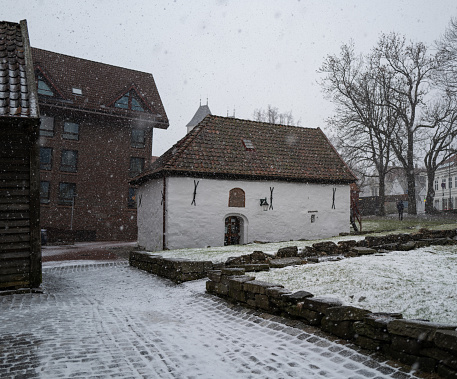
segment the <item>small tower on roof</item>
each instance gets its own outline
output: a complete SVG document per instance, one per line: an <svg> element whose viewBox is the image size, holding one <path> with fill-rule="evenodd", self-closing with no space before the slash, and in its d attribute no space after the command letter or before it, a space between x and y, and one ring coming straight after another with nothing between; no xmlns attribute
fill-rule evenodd
<svg viewBox="0 0 457 379"><path fill-rule="evenodd" d="M198 109L189 123L186 125L187 129L187 133L188 133L197 125L208 115L212 114L210 110L208 104L208 100L206 105L202 105L200 99L200 105Z"/></svg>

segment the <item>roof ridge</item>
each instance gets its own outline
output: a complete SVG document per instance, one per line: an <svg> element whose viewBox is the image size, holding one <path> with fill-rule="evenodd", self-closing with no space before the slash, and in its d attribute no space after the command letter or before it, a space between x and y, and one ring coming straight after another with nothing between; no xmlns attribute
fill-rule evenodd
<svg viewBox="0 0 457 379"><path fill-rule="evenodd" d="M108 66L110 66L117 69L122 69L136 72L153 76L152 73L135 69L125 68L127 67L118 66L114 64L106 63L103 62L71 55L57 52L44 49L35 47L32 47L32 51L34 49L53 54L60 56L83 60L86 61L97 64L102 64Z"/></svg>

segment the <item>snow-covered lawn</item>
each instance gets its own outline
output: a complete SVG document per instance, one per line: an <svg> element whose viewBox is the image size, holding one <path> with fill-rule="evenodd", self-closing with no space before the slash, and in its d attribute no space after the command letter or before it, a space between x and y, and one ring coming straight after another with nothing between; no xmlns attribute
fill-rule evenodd
<svg viewBox="0 0 457 379"><path fill-rule="evenodd" d="M424 319L436 322L448 322L457 324L457 246L433 246L406 252L394 252L383 255L374 255L306 265L255 273L256 279L281 284L291 290L306 290L317 296L326 296L339 299L346 304L350 304L377 312L400 312L408 319ZM258 250L274 255L280 247L296 246L300 249L322 241L360 240L366 236L345 236L322 240L302 241L292 241L262 244L254 244L196 249L185 249L154 252L164 257L185 258L193 260L210 260L215 263L225 262L227 258L251 253ZM425 226L431 229L444 229L457 227L455 223L451 225L423 225L409 226L407 230L398 230L394 233L411 232ZM368 221L366 230L375 226L375 220L371 226Z"/></svg>
<svg viewBox="0 0 457 379"><path fill-rule="evenodd" d="M387 254L346 259L336 262L325 262L291 267L256 273L256 279L281 284L291 290L305 290L319 296L338 298L348 305L352 305L370 310L374 312L399 312L409 319L424 319L436 322L457 324L457 246L433 246L406 252L394 252Z"/></svg>

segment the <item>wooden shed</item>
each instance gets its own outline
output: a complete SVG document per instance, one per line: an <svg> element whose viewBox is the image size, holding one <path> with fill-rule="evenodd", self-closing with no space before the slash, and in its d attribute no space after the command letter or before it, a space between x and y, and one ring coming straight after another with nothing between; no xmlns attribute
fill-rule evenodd
<svg viewBox="0 0 457 379"><path fill-rule="evenodd" d="M33 65L26 21L18 23L0 22L0 290L38 287L41 283L41 250L39 212L39 178L38 131L40 121Z"/></svg>

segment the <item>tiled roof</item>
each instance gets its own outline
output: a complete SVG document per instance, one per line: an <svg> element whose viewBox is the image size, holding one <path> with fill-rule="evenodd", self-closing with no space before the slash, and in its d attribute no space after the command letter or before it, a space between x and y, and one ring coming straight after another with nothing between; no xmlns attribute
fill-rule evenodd
<svg viewBox="0 0 457 379"><path fill-rule="evenodd" d="M208 105L200 105L197 111L191 120L186 126L187 127L194 127L200 123L208 114L211 115L211 112Z"/></svg>
<svg viewBox="0 0 457 379"><path fill-rule="evenodd" d="M31 48L37 75L41 75L57 96L52 97L39 94L40 104L59 104L69 108L73 108L143 120L152 122L156 120L155 127L167 129L168 125L168 119L152 74L110 65L35 48ZM131 90L134 90L146 107L146 112L128 110L114 107L114 102ZM73 88L80 89L82 94L73 94Z"/></svg>
<svg viewBox="0 0 457 379"><path fill-rule="evenodd" d="M21 24L2 21L0 24L0 116L7 117L32 117L37 118L39 114L36 98L36 94L30 50L28 39L27 25L25 21L21 21Z"/></svg>
<svg viewBox="0 0 457 379"><path fill-rule="evenodd" d="M196 175L204 177L222 177L254 179L262 179L333 183L347 183L354 182L356 178L341 158L320 129L315 129L271 124L239 119L208 115L203 121L157 160L148 171L133 180L133 184L140 184L148 179L168 175Z"/></svg>

